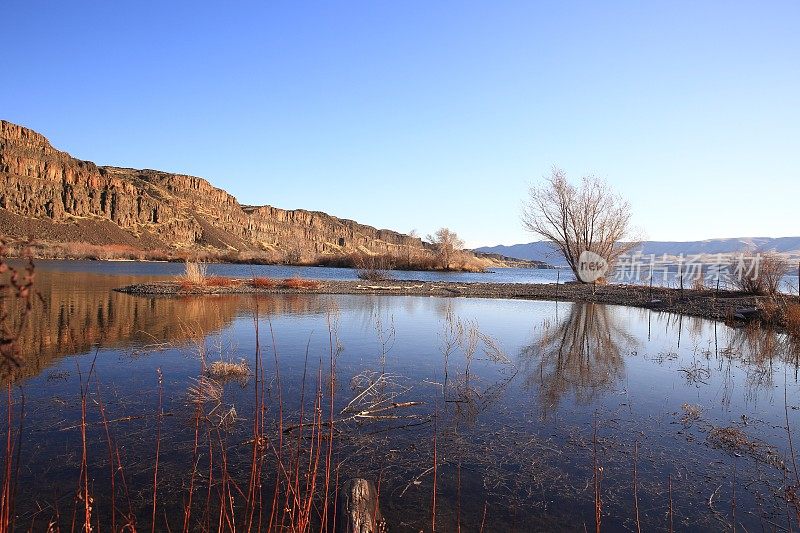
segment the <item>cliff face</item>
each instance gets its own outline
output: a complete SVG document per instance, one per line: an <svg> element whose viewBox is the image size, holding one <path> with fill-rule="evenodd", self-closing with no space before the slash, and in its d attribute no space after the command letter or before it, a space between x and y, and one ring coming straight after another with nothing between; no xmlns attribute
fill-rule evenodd
<svg viewBox="0 0 800 533"><path fill-rule="evenodd" d="M427 248L419 239L388 230L382 230L317 212L240 205L234 197L202 178L158 171L99 166L91 162L78 160L52 147L44 136L24 127L4 121L0 123L0 237L61 241L74 239L77 226L86 237L85 242L96 244L120 244L137 248L206 249L237 252L270 252L278 259L311 260L320 255L361 251L406 253L410 250Z"/></svg>

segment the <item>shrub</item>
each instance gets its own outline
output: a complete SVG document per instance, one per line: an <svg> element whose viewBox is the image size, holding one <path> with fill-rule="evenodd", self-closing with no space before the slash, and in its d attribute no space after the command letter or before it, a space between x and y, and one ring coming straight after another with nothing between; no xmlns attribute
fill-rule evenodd
<svg viewBox="0 0 800 533"><path fill-rule="evenodd" d="M389 270L393 268L395 263L394 258L390 255L386 254L382 255L371 255L362 253L352 255L354 266L357 270L357 275L360 279L374 281L378 281L392 279Z"/></svg>
<svg viewBox="0 0 800 533"><path fill-rule="evenodd" d="M203 262L186 260L184 273L180 276L182 281L185 281L194 285L204 285L205 283L207 271L207 264Z"/></svg>
<svg viewBox="0 0 800 533"><path fill-rule="evenodd" d="M732 285L737 289L744 292L763 295L777 295L783 276L789 271L789 264L783 257L775 253L755 254L749 253L734 259L730 266L731 273L730 278Z"/></svg>
<svg viewBox="0 0 800 533"><path fill-rule="evenodd" d="M235 286L239 281L233 278L220 276L208 276L204 282L205 286L226 287Z"/></svg>
<svg viewBox="0 0 800 533"><path fill-rule="evenodd" d="M791 303L793 304L788 304L785 312L786 318L786 326L790 333L797 335L800 335L800 304Z"/></svg>
<svg viewBox="0 0 800 533"><path fill-rule="evenodd" d="M278 281L271 278L265 277L256 277L251 280L251 285L257 288L274 288L279 285Z"/></svg>
<svg viewBox="0 0 800 533"><path fill-rule="evenodd" d="M282 285L284 288L291 289L318 289L321 285L318 281L301 279L302 278L288 278L283 280Z"/></svg>

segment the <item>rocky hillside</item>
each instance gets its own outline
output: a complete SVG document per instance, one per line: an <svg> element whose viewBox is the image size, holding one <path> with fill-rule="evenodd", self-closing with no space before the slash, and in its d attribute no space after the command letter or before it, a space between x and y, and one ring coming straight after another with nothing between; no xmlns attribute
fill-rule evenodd
<svg viewBox="0 0 800 533"><path fill-rule="evenodd" d="M203 178L157 171L100 166L88 161L82 161L54 148L44 136L24 127L0 120L0 237L7 242L36 241L41 249L73 243L103 246L105 250L129 251L138 250L199 253L292 262L312 262L321 255L345 254L353 251L402 254L426 251L426 245L419 239L388 230L382 230L318 212L279 209L269 206L245 206L225 191L214 187Z"/></svg>

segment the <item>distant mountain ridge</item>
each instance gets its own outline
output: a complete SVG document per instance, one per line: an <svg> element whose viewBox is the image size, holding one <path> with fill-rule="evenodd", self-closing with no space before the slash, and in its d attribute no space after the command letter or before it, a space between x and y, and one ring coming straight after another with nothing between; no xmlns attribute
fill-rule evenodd
<svg viewBox="0 0 800 533"><path fill-rule="evenodd" d="M728 254L746 251L767 252L775 252L783 254L791 258L800 258L800 237L784 237L778 238L758 237L745 238L712 239L700 241L644 241L638 249L642 254L675 257L681 255L686 256ZM498 254L513 258L534 261L541 261L560 266L566 264L557 249L550 243L545 240L522 244L489 246L475 248L475 252Z"/></svg>

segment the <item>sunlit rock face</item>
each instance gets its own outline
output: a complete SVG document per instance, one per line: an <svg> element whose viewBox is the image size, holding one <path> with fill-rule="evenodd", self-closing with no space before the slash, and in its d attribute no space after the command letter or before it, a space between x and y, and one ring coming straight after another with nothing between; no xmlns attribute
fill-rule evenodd
<svg viewBox="0 0 800 533"><path fill-rule="evenodd" d="M88 161L82 161L54 148L44 136L29 129L6 121L0 121L0 235L9 238L35 238L40 240L88 242L94 244L117 244L139 248L205 248L237 252L270 252L279 260L291 255L296 260L311 260L320 254L339 253L357 250L403 253L426 246L419 239L388 230L382 230L318 212L279 209L269 206L243 206L230 194L213 186L203 178L157 171L100 166Z"/></svg>

